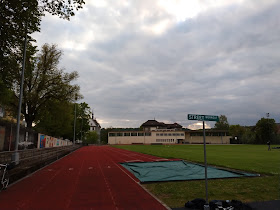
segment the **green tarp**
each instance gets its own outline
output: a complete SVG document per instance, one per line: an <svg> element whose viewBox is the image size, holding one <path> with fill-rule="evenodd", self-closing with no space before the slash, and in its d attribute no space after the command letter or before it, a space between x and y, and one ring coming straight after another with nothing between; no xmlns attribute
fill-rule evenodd
<svg viewBox="0 0 280 210"><path fill-rule="evenodd" d="M131 172L142 182L170 181L189 180L194 180L205 179L205 171L204 166L187 162L182 160L180 161L172 161L150 162L139 162L121 163L121 165ZM216 167L211 167L207 166L207 174L209 179L218 178L230 178L246 176L260 176L256 174L247 173L243 172L237 172L215 168Z"/></svg>

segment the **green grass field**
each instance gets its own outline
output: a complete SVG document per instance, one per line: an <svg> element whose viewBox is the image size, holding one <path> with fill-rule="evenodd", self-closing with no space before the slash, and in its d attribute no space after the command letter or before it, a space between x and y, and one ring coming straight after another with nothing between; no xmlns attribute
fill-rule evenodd
<svg viewBox="0 0 280 210"><path fill-rule="evenodd" d="M280 199L280 150L267 151L267 145L207 145L207 161L208 165L218 166L262 174L260 177L246 178L223 179L209 180L208 182L209 200L217 199L228 200L236 199L245 202L257 201L274 200ZM205 198L205 183L203 179L199 181L162 182L160 183L144 184L145 187L170 207L182 207L188 201L197 198ZM121 145L115 147L166 158L178 158L193 162L204 163L204 156L203 145Z"/></svg>

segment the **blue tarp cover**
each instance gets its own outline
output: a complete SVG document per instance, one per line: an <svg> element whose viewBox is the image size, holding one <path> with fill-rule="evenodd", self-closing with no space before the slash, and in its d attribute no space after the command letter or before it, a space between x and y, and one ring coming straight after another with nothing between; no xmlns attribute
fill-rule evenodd
<svg viewBox="0 0 280 210"><path fill-rule="evenodd" d="M131 172L142 182L170 181L189 180L194 180L205 179L205 167L201 165L187 162L182 160L178 161L172 161L150 162L139 162L121 163L121 165ZM230 178L246 176L258 176L260 175L243 172L238 172L227 170L220 169L213 167L207 166L207 175L209 179L218 178Z"/></svg>

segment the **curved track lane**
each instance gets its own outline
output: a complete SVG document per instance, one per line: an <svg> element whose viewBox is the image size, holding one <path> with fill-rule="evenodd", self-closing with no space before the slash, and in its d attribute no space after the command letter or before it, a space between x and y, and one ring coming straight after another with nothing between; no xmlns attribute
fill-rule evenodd
<svg viewBox="0 0 280 210"><path fill-rule="evenodd" d="M22 210L33 209L49 209L53 210L74 209L91 209L106 210L115 209L113 210L127 209L131 210L136 209L148 209L154 210L168 209L164 205L152 196L144 189L141 186L136 178L119 164L119 162L140 161L156 161L162 159L157 157L115 148L108 146L89 146L84 147L61 159L29 176L15 184L9 186L7 190L0 192L0 209L18 209Z"/></svg>

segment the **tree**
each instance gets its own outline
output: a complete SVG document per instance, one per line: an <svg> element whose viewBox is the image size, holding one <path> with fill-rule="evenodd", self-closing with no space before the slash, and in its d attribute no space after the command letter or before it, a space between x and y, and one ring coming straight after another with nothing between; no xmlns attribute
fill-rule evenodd
<svg viewBox="0 0 280 210"><path fill-rule="evenodd" d="M0 11L0 88L0 96L5 95L12 87L15 79L14 75L21 67L24 42L26 35L29 41L33 41L30 35L34 32L40 31L40 27L41 19L45 12L48 12L52 14L68 20L74 15L74 11L82 8L85 3L83 0L8 0L0 0L1 4ZM5 97L0 97L0 104L5 104L11 98Z"/></svg>
<svg viewBox="0 0 280 210"><path fill-rule="evenodd" d="M256 137L256 135L252 128L248 127L246 127L245 129L244 127L244 132L241 138L242 138L242 143L247 144L251 144L255 143Z"/></svg>
<svg viewBox="0 0 280 210"><path fill-rule="evenodd" d="M38 114L35 121L36 123L35 128L38 132L42 133L47 134L54 137L61 137L69 139L69 138L72 139L73 135L73 118L74 120L73 111L73 104L69 102L65 101L53 100L51 100L46 102L46 103L42 109L38 111Z"/></svg>
<svg viewBox="0 0 280 210"><path fill-rule="evenodd" d="M83 4L85 4L85 1L83 0L38 0L38 2L39 2L44 11L46 11L52 14L52 15L56 15L60 17L61 18L69 20L71 16L73 16L75 15L74 11L77 10L78 12L78 10L83 8Z"/></svg>
<svg viewBox="0 0 280 210"><path fill-rule="evenodd" d="M277 126L274 119L261 118L257 123L255 128L256 136L256 143L262 144L266 144L269 141L273 141L274 137L275 138L277 130Z"/></svg>
<svg viewBox="0 0 280 210"><path fill-rule="evenodd" d="M83 137L85 133L89 131L90 125L89 127L89 122L91 111L89 106L87 103L83 102L84 103L76 104L76 135L75 139L78 139L83 140Z"/></svg>
<svg viewBox="0 0 280 210"><path fill-rule="evenodd" d="M42 15L38 7L37 1L17 0L19 1L1 0L0 15L0 30L1 28L0 37L0 81L3 85L1 87L0 91L0 95L3 94L12 88L13 82L15 77L14 76L18 70L21 66L23 46L25 35L33 33L35 31L39 31L39 26L41 19ZM1 98L0 103L5 104L8 98ZM27 39L31 40L30 35Z"/></svg>
<svg viewBox="0 0 280 210"><path fill-rule="evenodd" d="M61 58L62 52L54 45L50 45L47 44L43 45L40 53L35 57L33 57L34 52L29 51L27 58L26 74L24 86L23 90L22 113L23 114L28 127L31 128L34 121L38 121L41 120L37 118L40 111L45 109L47 105L51 103L51 101L67 101L69 102L74 101L76 96L80 98L82 97L79 93L79 86L70 84L78 77L78 72L66 73L61 69L59 69L58 65ZM18 100L19 94L19 90L16 88L13 89L14 93L14 99L13 103L14 107L17 107ZM20 80L19 79L15 83L13 87L19 87Z"/></svg>
<svg viewBox="0 0 280 210"><path fill-rule="evenodd" d="M224 115L222 115L219 117L219 121L215 123L215 124L214 128L218 130L228 130L229 128L229 124L227 120L227 117Z"/></svg>
<svg viewBox="0 0 280 210"><path fill-rule="evenodd" d="M239 124L237 125L230 125L229 128L229 133L233 138L237 137L240 143L241 140L242 142L242 137L245 131L245 128L239 125Z"/></svg>
<svg viewBox="0 0 280 210"><path fill-rule="evenodd" d="M103 144L107 144L108 142L108 132L112 131L115 129L111 127L109 128L102 128L100 132L100 139L102 143Z"/></svg>
<svg viewBox="0 0 280 210"><path fill-rule="evenodd" d="M96 131L88 131L85 136L84 141L83 139L83 143L90 144L97 144L98 142L99 137Z"/></svg>

